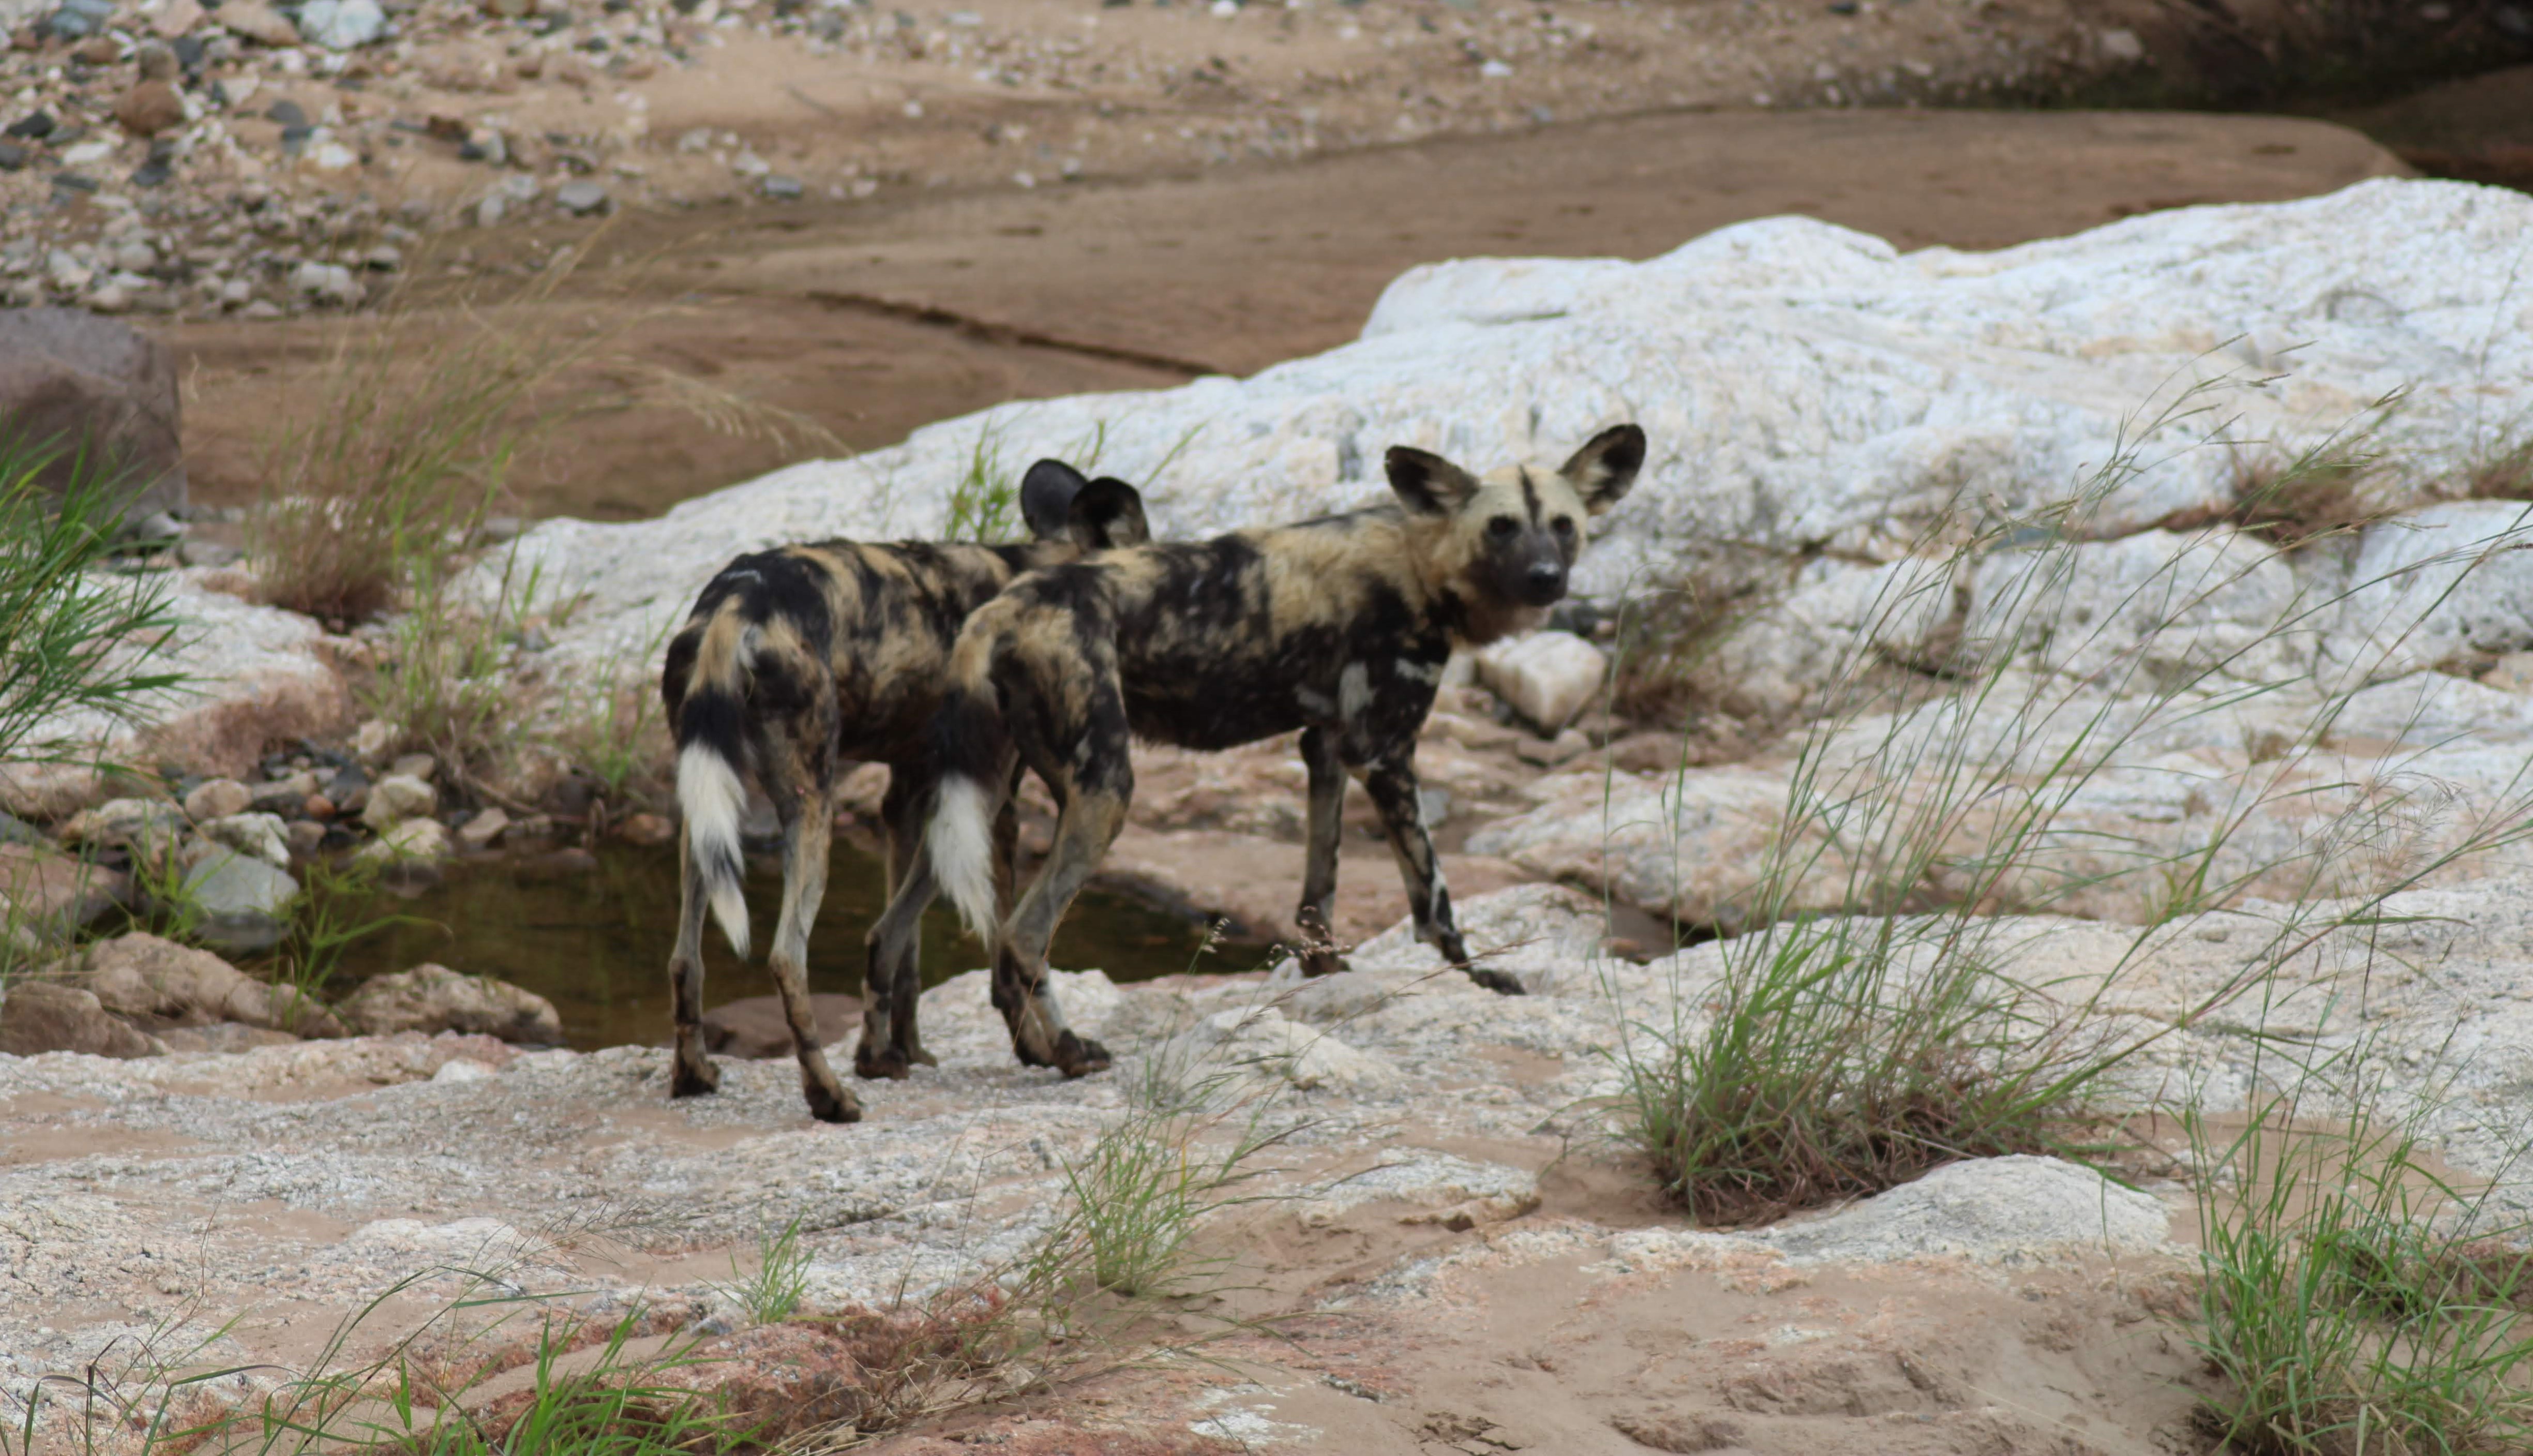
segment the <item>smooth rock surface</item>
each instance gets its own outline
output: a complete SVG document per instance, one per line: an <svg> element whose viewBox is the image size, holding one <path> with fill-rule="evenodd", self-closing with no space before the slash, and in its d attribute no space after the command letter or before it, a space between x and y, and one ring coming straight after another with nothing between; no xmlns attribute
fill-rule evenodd
<svg viewBox="0 0 2533 1456"><path fill-rule="evenodd" d="M2086 1255L2152 1253L2167 1242L2172 1212L2154 1195L2119 1186L2085 1168L2052 1157L2009 1156L1958 1162L1820 1218L1778 1225L1759 1237L1797 1263L1875 1263L1914 1257L1957 1255L1984 1263L2031 1264Z"/></svg>
<svg viewBox="0 0 2533 1456"><path fill-rule="evenodd" d="M1877 239L1799 217L1739 223L1648 261L1472 260L1413 269L1389 288L1357 343L1236 380L1209 378L1171 391L1023 402L920 430L901 447L794 468L679 505L658 520L619 525L548 520L520 539L521 560L557 598L589 595L555 648L558 666L614 677L689 606L696 587L735 553L796 539L929 534L943 522L948 481L989 429L1014 456L1055 452L1104 430L1104 462L1143 486L1157 534L1185 536L1387 498L1378 461L1391 442L1433 446L1481 469L1523 456L1556 461L1598 427L1628 417L1647 428L1651 453L1635 491L1598 528L1575 575L1576 590L1608 598L1662 584L1710 559L1719 539L1742 543L1752 564L1727 569L1717 585L1782 581L1785 561L1817 551L1867 563L1896 561L2059 498L2132 439L2142 467L2104 492L2087 529L2111 540L2233 504L2236 459L2191 419L2153 420L2195 382L2240 434L2290 451L2345 428L2389 388L2412 391L2384 443L2389 504L2427 503L2469 456L2490 418L2518 415L2533 396L2533 337L2515 268L2533 199L2457 183L2377 180L2306 202L2161 210L2075 236L1981 255L1937 249L1902 256ZM2228 384L2279 373L2267 389Z"/></svg>
<svg viewBox="0 0 2533 1456"><path fill-rule="evenodd" d="M17 978L0 991L0 1054L25 1057L65 1051L105 1058L127 1059L150 1056L153 1050L146 1036L107 1012L94 994L86 990L29 978Z"/></svg>

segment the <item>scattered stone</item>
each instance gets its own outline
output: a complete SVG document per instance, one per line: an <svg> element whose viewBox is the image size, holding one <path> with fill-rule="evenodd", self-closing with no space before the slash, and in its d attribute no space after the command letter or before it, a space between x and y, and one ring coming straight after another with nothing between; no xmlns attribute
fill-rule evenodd
<svg viewBox="0 0 2533 1456"><path fill-rule="evenodd" d="M303 812L306 798L318 788L317 777L313 771L302 771L251 786L251 802L254 809L287 819L297 817Z"/></svg>
<svg viewBox="0 0 2533 1456"><path fill-rule="evenodd" d="M342 1018L369 1035L386 1035L409 1030L433 1033L447 1031L492 1035L509 1042L554 1045L563 1039L559 1015L547 999L496 978L463 974L437 963L426 963L408 970L371 978L337 1008Z"/></svg>
<svg viewBox="0 0 2533 1456"><path fill-rule="evenodd" d="M454 853L454 844L448 829L435 818L415 817L397 822L356 852L356 860L383 865L383 879L391 886L410 889L436 884L442 875L441 864Z"/></svg>
<svg viewBox="0 0 2533 1456"><path fill-rule="evenodd" d="M367 294L349 268L342 265L310 261L299 264L289 279L293 293L303 298L343 307L356 306Z"/></svg>
<svg viewBox="0 0 2533 1456"><path fill-rule="evenodd" d="M505 811L497 805L478 811L458 832L458 840L470 850L482 850L495 844L512 822Z"/></svg>
<svg viewBox="0 0 2533 1456"><path fill-rule="evenodd" d="M304 109L296 101L286 98L279 98L265 109L265 117L285 129L309 127L310 121Z"/></svg>
<svg viewBox="0 0 2533 1456"><path fill-rule="evenodd" d="M325 826L312 820L290 822L284 830L285 841L294 859L313 855L323 844L326 832Z"/></svg>
<svg viewBox="0 0 2533 1456"><path fill-rule="evenodd" d="M186 120L184 100L173 82L178 69L173 53L161 45L144 45L138 53L140 81L116 102L114 117L126 132L146 138L182 126Z"/></svg>
<svg viewBox="0 0 2533 1456"><path fill-rule="evenodd" d="M202 917L194 934L206 946L226 954L243 956L259 954L277 946L288 932L287 909L301 887L288 873L259 858L223 850L192 867L182 880L182 892Z"/></svg>
<svg viewBox="0 0 2533 1456"><path fill-rule="evenodd" d="M354 757L366 764L375 764L383 759L394 744L398 732L393 726L380 720L364 720L353 731L350 747Z"/></svg>
<svg viewBox="0 0 2533 1456"><path fill-rule="evenodd" d="M555 195L556 204L565 211L577 216L599 214L609 210L611 204L607 188L602 184L584 179L564 184Z"/></svg>
<svg viewBox="0 0 2533 1456"><path fill-rule="evenodd" d="M376 0L309 0L299 11L297 28L300 35L309 41L334 51L346 51L375 42L383 36L387 27L387 17Z"/></svg>
<svg viewBox="0 0 2533 1456"><path fill-rule="evenodd" d="M438 794L430 783L412 773L394 772L370 786L366 804L361 815L362 823L374 831L383 832L403 822L433 815L438 810Z"/></svg>
<svg viewBox="0 0 2533 1456"><path fill-rule="evenodd" d="M675 839L677 832L675 825L662 815L644 812L629 815L617 826L618 836L628 843L644 846L654 846L666 844Z"/></svg>
<svg viewBox="0 0 2533 1456"><path fill-rule="evenodd" d="M434 754L416 752L398 755L386 771L391 775L416 779L428 784L435 782L438 764Z"/></svg>
<svg viewBox="0 0 2533 1456"><path fill-rule="evenodd" d="M98 34L112 19L116 8L114 0L65 0L49 17L47 27L57 38L74 39Z"/></svg>
<svg viewBox="0 0 2533 1456"><path fill-rule="evenodd" d="M804 187L798 179L783 174L768 174L758 183L761 194L773 201L792 201L799 199L803 195Z"/></svg>
<svg viewBox="0 0 2533 1456"><path fill-rule="evenodd" d="M186 793L184 804L185 813L198 824L247 812L253 804L253 794L246 786L232 779L219 778L206 781Z"/></svg>
<svg viewBox="0 0 2533 1456"><path fill-rule="evenodd" d="M50 113L39 109L0 129L0 134L10 138L38 141L51 137L57 127L57 121Z"/></svg>
<svg viewBox="0 0 2533 1456"><path fill-rule="evenodd" d="M1591 643L1568 632L1545 630L1491 645L1475 654L1477 678L1544 733L1555 734L1592 702L1601 689L1607 670L1607 657Z"/></svg>
<svg viewBox="0 0 2533 1456"><path fill-rule="evenodd" d="M171 844L186 825L186 816L179 805L162 799L117 798L79 813L62 827L62 839L67 843L102 847L147 849L150 846Z"/></svg>
<svg viewBox="0 0 2533 1456"><path fill-rule="evenodd" d="M291 856L283 819L271 813L249 812L204 822L200 827L204 838L213 843L253 856L278 868L287 869Z"/></svg>
<svg viewBox="0 0 2533 1456"><path fill-rule="evenodd" d="M21 977L0 988L0 1053L30 1057L51 1052L73 1052L119 1059L152 1056L154 1049L145 1035L105 1011L95 995L86 990Z"/></svg>
<svg viewBox="0 0 2533 1456"><path fill-rule="evenodd" d="M185 505L188 491L179 438L180 406L173 357L164 343L122 323L74 309L36 308L0 311L0 415L29 437L71 443L126 461L133 485L124 509L128 519ZM68 486L78 450L67 450L37 476L55 495Z"/></svg>
<svg viewBox="0 0 2533 1456"><path fill-rule="evenodd" d="M276 48L292 47L301 43L302 38L297 29L280 13L263 0L226 0L214 13L220 25L235 34Z"/></svg>
<svg viewBox="0 0 2533 1456"><path fill-rule="evenodd" d="M185 37L204 20L206 12L196 0L167 0L149 20L150 29L162 39L174 40Z"/></svg>

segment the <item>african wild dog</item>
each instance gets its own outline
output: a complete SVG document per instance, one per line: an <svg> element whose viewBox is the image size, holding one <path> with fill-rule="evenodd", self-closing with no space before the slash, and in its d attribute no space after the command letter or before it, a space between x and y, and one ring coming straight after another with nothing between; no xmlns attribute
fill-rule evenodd
<svg viewBox="0 0 2533 1456"><path fill-rule="evenodd" d="M930 868L993 957L993 995L1022 1061L1077 1076L1108 1065L1107 1051L1067 1028L1044 983L1045 953L1058 922L1120 830L1133 788L1129 737L1219 750L1297 728L1308 773L1308 844L1298 922L1314 944L1303 956L1307 974L1337 968L1328 929L1346 776L1361 780L1383 821L1406 885L1417 934L1485 986L1511 995L1522 989L1510 975L1470 965L1421 815L1412 754L1450 652L1534 626L1563 592L1589 517L1607 511L1629 488L1645 455L1642 430L1627 424L1601 433L1556 471L1509 466L1481 479L1427 451L1393 446L1384 461L1395 502L1199 543L1149 545L1028 574L972 616L956 646L936 733L940 801L927 835ZM1007 919L1000 919L989 827L1001 815L1020 767L1038 774L1060 809L1048 862Z"/></svg>
<svg viewBox="0 0 2533 1456"><path fill-rule="evenodd" d="M882 813L888 831L891 912L869 933L865 1021L854 1062L861 1077L905 1077L911 1062L933 1062L915 1036L916 924L933 892L921 862L921 831L934 788L927 740L951 647L967 615L1023 572L1149 537L1139 494L1120 480L1091 481L1051 459L1031 466L1020 493L1032 543L999 546L917 542L797 545L739 556L708 582L687 622L669 644L661 687L677 748L677 792L683 815L681 918L670 967L676 1023L672 1096L713 1092L719 1074L701 1047L702 929L707 903L742 961L749 951L739 829L749 772L775 806L785 832L785 887L771 958L812 1116L833 1123L858 1120L857 1102L829 1069L817 1039L804 976L807 936L825 887L834 794L841 764L876 760L892 769ZM1006 883L1014 824L997 825Z"/></svg>

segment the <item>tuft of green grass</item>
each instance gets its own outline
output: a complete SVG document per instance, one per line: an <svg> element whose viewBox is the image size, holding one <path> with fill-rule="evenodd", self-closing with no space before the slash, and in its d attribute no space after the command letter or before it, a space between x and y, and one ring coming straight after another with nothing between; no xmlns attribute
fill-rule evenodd
<svg viewBox="0 0 2533 1456"><path fill-rule="evenodd" d="M2433 785L2347 784L2324 746L2361 683L2319 695L2306 725L2236 780L2210 779L2205 835L2179 847L2103 831L2091 804L2182 725L2275 692L2274 654L2311 637L2360 583L2298 594L2256 631L2204 628L2267 555L2211 548L2176 554L2164 569L2103 601L2080 554L2094 513L2147 466L2146 444L2209 423L2211 385L2194 385L2128 437L2072 497L2032 517L1985 522L1943 569L1897 575L1820 695L1834 709L1800 735L1780 824L1748 895L1718 910L1728 932L1716 980L1621 1023L1616 1131L1648 1157L1668 1193L1704 1218L1727 1222L1884 1189L1953 1158L2019 1151L2093 1158L2097 1093L2151 1044L2264 988L2325 935L2381 919L2385 900L2456 863L2533 835L2533 774L2477 810L2451 801ZM2286 904L2270 940L2172 1022L2122 1026L2100 998L2173 922L2243 903L2253 894ZM2115 965L2077 977L2017 978L2002 967L2049 963L2004 914L2101 913L2104 905L2150 908ZM1976 571L1981 589L1942 675L1887 673L1882 625L1917 615L1916 596ZM2329 475L2363 451L2363 438L2301 452L2304 467ZM2258 829L2273 816L2310 826L2286 842Z"/></svg>
<svg viewBox="0 0 2533 1456"><path fill-rule="evenodd" d="M182 689L182 676L152 662L179 624L169 605L167 578L159 572L117 568L118 536L128 481L92 450L33 439L0 419L0 764L74 763L102 768L96 735L62 730L65 716L94 714L129 723L147 701Z"/></svg>
<svg viewBox="0 0 2533 1456"><path fill-rule="evenodd" d="M780 1323L792 1318L800 1309L807 1295L809 1254L799 1245L799 1219L796 1215L778 1231L759 1235L755 1267L742 1274L736 1255L732 1258L732 1283L715 1287L742 1310L751 1321L760 1324Z"/></svg>
<svg viewBox="0 0 2533 1456"><path fill-rule="evenodd" d="M2200 1185L2198 1218L2203 1275L2191 1343L2221 1383L2202 1400L2202 1424L2228 1448L2269 1456L2333 1456L2364 1451L2403 1456L2498 1456L2533 1445L2533 1256L2524 1251L2533 1226L2492 1218L2486 1191L2460 1187L2429 1157L2418 1112L2394 1117L2384 1092L2349 1058L2298 1074L2281 1096L2256 1107L2232 1130L2192 1108L2182 1119Z"/></svg>
<svg viewBox="0 0 2533 1456"><path fill-rule="evenodd" d="M1019 496L1020 476L1006 463L1004 442L993 422L981 425L961 475L952 485L943 536L946 540L997 544L1018 540L1024 531Z"/></svg>

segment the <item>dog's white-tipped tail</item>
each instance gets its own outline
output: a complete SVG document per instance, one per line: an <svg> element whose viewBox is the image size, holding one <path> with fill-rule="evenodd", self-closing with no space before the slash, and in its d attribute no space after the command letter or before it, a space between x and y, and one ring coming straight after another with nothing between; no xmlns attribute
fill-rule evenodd
<svg viewBox="0 0 2533 1456"><path fill-rule="evenodd" d="M745 805L745 789L734 764L708 744L696 742L683 747L677 761L677 789L685 824L687 851L702 880L710 907L737 956L744 961L749 953L749 920L742 891L740 825Z"/></svg>
<svg viewBox="0 0 2533 1456"><path fill-rule="evenodd" d="M991 949L998 926L991 828L994 809L982 785L963 775L951 774L941 780L935 811L927 830L927 850L935 878L971 932Z"/></svg>

